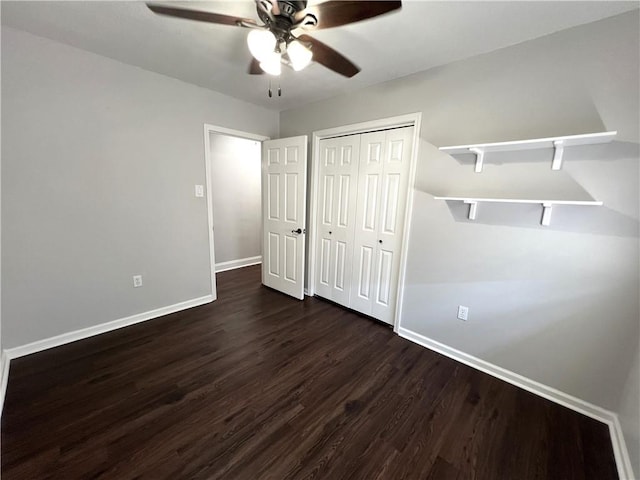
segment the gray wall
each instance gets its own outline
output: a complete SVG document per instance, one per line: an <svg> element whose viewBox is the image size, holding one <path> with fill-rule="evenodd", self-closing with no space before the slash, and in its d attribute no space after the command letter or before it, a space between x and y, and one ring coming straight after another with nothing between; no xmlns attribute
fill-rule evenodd
<svg viewBox="0 0 640 480"><path fill-rule="evenodd" d="M194 196L194 184L205 184L203 124L207 123L274 137L278 131L278 114L210 91L4 26L2 30L2 211L3 347L8 348L210 294L210 285L206 201ZM144 274L144 287L132 288L133 274Z"/></svg>
<svg viewBox="0 0 640 480"><path fill-rule="evenodd" d="M613 411L617 412L639 343L639 257L638 226L639 58L638 11L618 16L320 102L280 113L281 136L308 134L316 130L412 112L423 113L402 322L403 327ZM472 164L443 154L434 147L618 130L615 144L572 149L561 172L550 172L551 151L523 154L509 160L494 156L482 174L474 174ZM571 193L604 201L605 207L557 207L550 227L540 227L540 206L480 205L476 222L466 220L466 206L433 200L434 194L462 192L504 196ZM458 304L470 306L469 322L461 322L455 319ZM637 423L624 426L628 432L638 432Z"/></svg>
<svg viewBox="0 0 640 480"><path fill-rule="evenodd" d="M215 235L215 263L237 260L261 255L261 142L218 134L210 134L213 207L213 219Z"/></svg>

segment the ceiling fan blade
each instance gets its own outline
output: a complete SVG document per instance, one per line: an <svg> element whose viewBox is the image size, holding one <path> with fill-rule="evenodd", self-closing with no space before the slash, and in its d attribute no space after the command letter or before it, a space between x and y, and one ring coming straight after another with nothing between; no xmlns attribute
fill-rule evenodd
<svg viewBox="0 0 640 480"><path fill-rule="evenodd" d="M264 72L260 66L259 61L254 58L253 57L249 66L248 73L252 75L256 75L263 74Z"/></svg>
<svg viewBox="0 0 640 480"><path fill-rule="evenodd" d="M301 22L307 14L312 14L318 21L316 29L329 28L357 22L371 18L397 10L401 8L402 1L354 0L349 1L337 0L331 0L326 2L311 6L297 13L295 17L295 22Z"/></svg>
<svg viewBox="0 0 640 480"><path fill-rule="evenodd" d="M342 75L350 78L357 74L361 69L337 51L325 44L305 34L298 36L298 40L311 45L311 51L313 55L312 60Z"/></svg>
<svg viewBox="0 0 640 480"><path fill-rule="evenodd" d="M152 11L157 14L210 23L244 27L258 26L254 20L245 18L195 10L161 6L152 4L147 4L147 7Z"/></svg>

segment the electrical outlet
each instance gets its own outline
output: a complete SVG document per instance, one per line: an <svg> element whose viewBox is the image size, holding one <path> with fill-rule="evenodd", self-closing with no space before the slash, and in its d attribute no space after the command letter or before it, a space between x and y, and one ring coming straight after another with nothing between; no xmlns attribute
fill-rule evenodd
<svg viewBox="0 0 640 480"><path fill-rule="evenodd" d="M204 197L204 186L202 185L195 185L195 196L198 197Z"/></svg>
<svg viewBox="0 0 640 480"><path fill-rule="evenodd" d="M143 284L142 279L142 275L134 275L133 278L133 284L134 288L141 287Z"/></svg>
<svg viewBox="0 0 640 480"><path fill-rule="evenodd" d="M469 308L465 306L460 305L458 308L457 318L464 321L467 321L468 319Z"/></svg>

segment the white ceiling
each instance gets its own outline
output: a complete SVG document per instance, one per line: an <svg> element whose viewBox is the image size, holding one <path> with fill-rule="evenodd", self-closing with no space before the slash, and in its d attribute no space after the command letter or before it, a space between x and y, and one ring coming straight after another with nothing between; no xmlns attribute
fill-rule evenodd
<svg viewBox="0 0 640 480"><path fill-rule="evenodd" d="M246 72L251 57L246 46L247 29L158 16L149 11L143 2L61 1L2 1L2 24L17 28L216 91L275 110L284 110L511 45L638 8L638 1L553 1L467 2L405 0L401 11L359 23L310 33L316 38L338 50L363 69L352 79L345 78L317 64L313 64L300 73L285 69L280 79L283 97L267 98L268 76L249 76ZM180 6L257 19L254 2L250 0L173 3Z"/></svg>

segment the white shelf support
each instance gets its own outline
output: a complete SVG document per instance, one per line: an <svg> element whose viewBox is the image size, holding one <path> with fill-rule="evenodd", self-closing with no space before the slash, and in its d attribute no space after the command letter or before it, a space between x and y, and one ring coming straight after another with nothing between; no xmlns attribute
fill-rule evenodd
<svg viewBox="0 0 640 480"><path fill-rule="evenodd" d="M564 140L557 140L553 142L554 146L554 155L552 163L552 170L560 170L562 165L563 156L564 150Z"/></svg>
<svg viewBox="0 0 640 480"><path fill-rule="evenodd" d="M449 196L434 196L434 200L455 201L461 201L469 206L468 218L475 221L477 212L477 204L482 202L497 203L535 204L542 205L543 209L541 220L541 226L549 226L550 224L552 209L555 205L569 205L592 206L602 206L604 202L593 200L551 200L541 199L489 198L457 197Z"/></svg>
<svg viewBox="0 0 640 480"><path fill-rule="evenodd" d="M541 225L544 226L549 226L550 224L552 210L553 204L551 203L542 203L543 211L541 221Z"/></svg>
<svg viewBox="0 0 640 480"><path fill-rule="evenodd" d="M468 150L476 155L475 172L475 173L479 173L482 172L483 164L484 160L485 150L481 148L480 148L473 147Z"/></svg>
<svg viewBox="0 0 640 480"><path fill-rule="evenodd" d="M476 201L469 200L465 200L464 203L469 205L468 219L470 220L474 220L476 219L478 202Z"/></svg>

